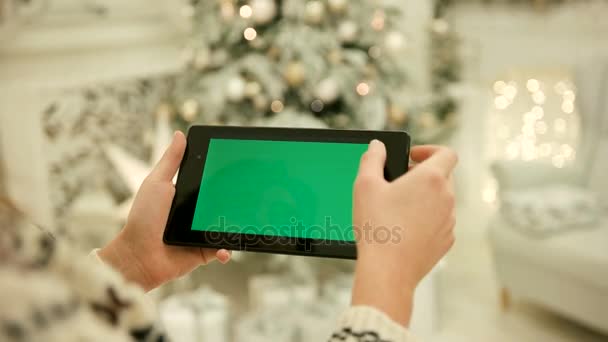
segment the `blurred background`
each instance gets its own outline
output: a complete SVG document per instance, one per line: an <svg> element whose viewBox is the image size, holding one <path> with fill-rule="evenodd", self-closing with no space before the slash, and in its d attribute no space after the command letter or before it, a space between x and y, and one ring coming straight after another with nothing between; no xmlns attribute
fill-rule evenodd
<svg viewBox="0 0 608 342"><path fill-rule="evenodd" d="M459 152L460 162L455 179L458 195L457 244L417 290L412 330L427 341L608 341L608 182L603 174L608 170L608 0L583 0L226 0L188 1L150 0L0 0L0 195L10 197L37 222L71 238L85 253L104 244L120 230L136 189L170 140L172 131L196 124L408 130L416 143L448 144ZM326 339L337 315L349 304L352 262L238 253L228 266L212 265L154 292L170 336L179 341L306 341Z"/></svg>

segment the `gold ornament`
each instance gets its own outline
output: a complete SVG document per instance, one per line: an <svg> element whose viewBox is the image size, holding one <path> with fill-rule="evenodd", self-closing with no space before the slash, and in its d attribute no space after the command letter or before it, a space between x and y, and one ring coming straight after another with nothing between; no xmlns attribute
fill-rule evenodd
<svg viewBox="0 0 608 342"><path fill-rule="evenodd" d="M339 14L344 13L346 9L348 4L348 0L328 0L328 5L329 9L332 13Z"/></svg>
<svg viewBox="0 0 608 342"><path fill-rule="evenodd" d="M246 83L244 90L245 96L249 98L252 98L257 95L261 92L261 88L260 84L254 81L250 81Z"/></svg>
<svg viewBox="0 0 608 342"><path fill-rule="evenodd" d="M319 24L323 19L325 11L325 7L322 1L314 0L310 1L306 4L305 12L305 16L307 21L312 24Z"/></svg>
<svg viewBox="0 0 608 342"><path fill-rule="evenodd" d="M297 61L293 61L288 64L283 73L283 76L287 82L290 86L295 87L300 85L304 82L305 78L305 69L302 63Z"/></svg>
<svg viewBox="0 0 608 342"><path fill-rule="evenodd" d="M265 97L262 95L258 95L253 98L253 105L256 110L260 112L266 112L269 107L269 100Z"/></svg>
<svg viewBox="0 0 608 342"><path fill-rule="evenodd" d="M197 118L199 114L199 102L193 99L189 99L183 103L180 113L182 118L186 121L192 123L190 122L194 122Z"/></svg>
<svg viewBox="0 0 608 342"><path fill-rule="evenodd" d="M277 11L275 0L252 0L250 5L252 13L252 18L256 24L266 24L273 20L276 15Z"/></svg>
<svg viewBox="0 0 608 342"><path fill-rule="evenodd" d="M224 20L228 21L234 18L236 14L236 9L233 1L231 0L222 0L221 4L220 5L220 9L221 15Z"/></svg>
<svg viewBox="0 0 608 342"><path fill-rule="evenodd" d="M281 112L284 108L284 105L282 101L278 100L274 100L271 104L271 108L270 106L272 112L277 113Z"/></svg>
<svg viewBox="0 0 608 342"><path fill-rule="evenodd" d="M356 40L359 29L357 25L354 21L345 21L339 24L337 32L338 32L338 37L339 37L341 41L349 43L354 41L355 40Z"/></svg>
<svg viewBox="0 0 608 342"><path fill-rule="evenodd" d="M392 124L396 126L402 126L407 122L408 116L406 111L397 106L393 105L392 104L389 108L389 119Z"/></svg>

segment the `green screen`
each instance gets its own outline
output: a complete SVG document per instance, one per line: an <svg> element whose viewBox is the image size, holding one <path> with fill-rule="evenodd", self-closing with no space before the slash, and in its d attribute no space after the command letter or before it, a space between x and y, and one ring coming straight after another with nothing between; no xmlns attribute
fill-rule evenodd
<svg viewBox="0 0 608 342"><path fill-rule="evenodd" d="M210 231L331 240L354 241L352 226L352 188L361 155L367 150L367 144L252 140L223 139L210 139L191 230Z"/></svg>

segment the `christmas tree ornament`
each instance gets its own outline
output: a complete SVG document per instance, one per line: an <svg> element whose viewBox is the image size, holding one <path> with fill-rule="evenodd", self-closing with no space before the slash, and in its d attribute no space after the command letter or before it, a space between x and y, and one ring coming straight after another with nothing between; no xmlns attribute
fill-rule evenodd
<svg viewBox="0 0 608 342"><path fill-rule="evenodd" d="M406 40L404 36L401 32L395 31L391 31L386 35L385 40L385 46L388 52L399 52L405 48L406 44Z"/></svg>
<svg viewBox="0 0 608 342"><path fill-rule="evenodd" d="M376 31L381 31L384 29L385 25L385 19L386 17L384 11L380 10L376 10L374 14L371 23L371 27Z"/></svg>
<svg viewBox="0 0 608 342"><path fill-rule="evenodd" d="M379 46L375 45L373 46L372 46L368 49L368 53L371 58L376 59L380 58L382 53L382 49Z"/></svg>
<svg viewBox="0 0 608 342"><path fill-rule="evenodd" d="M329 0L327 1L329 9L332 13L338 14L341 14L345 12L347 8L348 4L348 0Z"/></svg>
<svg viewBox="0 0 608 342"><path fill-rule="evenodd" d="M186 100L183 104L180 112L181 116L185 121L190 123L194 122L197 118L199 114L199 102L193 99L188 99L190 100Z"/></svg>
<svg viewBox="0 0 608 342"><path fill-rule="evenodd" d="M257 32L254 28L250 27L249 27L244 30L243 35L246 40L250 41L254 40L257 36Z"/></svg>
<svg viewBox="0 0 608 342"><path fill-rule="evenodd" d="M304 82L305 78L305 69L302 63L298 61L293 61L288 64L283 73L284 78L291 87L296 87L300 85Z"/></svg>
<svg viewBox="0 0 608 342"><path fill-rule="evenodd" d="M329 77L321 81L318 85L315 92L317 97L325 103L330 104L336 101L339 95L339 89L337 81L333 78Z"/></svg>
<svg viewBox="0 0 608 342"><path fill-rule="evenodd" d="M220 12L222 17L225 21L229 21L234 18L236 14L236 10L234 2L231 0L222 0L220 6Z"/></svg>
<svg viewBox="0 0 608 342"><path fill-rule="evenodd" d="M250 4L252 12L252 18L255 23L260 24L266 24L270 22L275 18L277 11L276 4L274 0L252 0Z"/></svg>
<svg viewBox="0 0 608 342"><path fill-rule="evenodd" d="M313 112L318 113L322 112L325 106L324 105L323 101L320 100L320 99L316 99L311 103L310 107Z"/></svg>
<svg viewBox="0 0 608 342"><path fill-rule="evenodd" d="M254 81L250 81L246 83L244 90L245 96L249 98L253 98L261 92L261 87L259 83Z"/></svg>
<svg viewBox="0 0 608 342"><path fill-rule="evenodd" d="M245 88L246 84L242 77L238 76L234 76L227 81L225 88L226 97L233 102L238 102L242 100L245 94Z"/></svg>
<svg viewBox="0 0 608 342"><path fill-rule="evenodd" d="M306 21L312 24L319 24L323 20L325 13L325 7L322 1L314 0L313 1L309 1L306 5L305 11L305 15Z"/></svg>
<svg viewBox="0 0 608 342"><path fill-rule="evenodd" d="M352 42L357 38L358 28L355 22L349 20L341 23L338 27L338 35L339 39L343 42L351 43Z"/></svg>
<svg viewBox="0 0 608 342"><path fill-rule="evenodd" d="M362 96L366 96L368 95L370 91L370 87L368 83L364 82L361 82L357 84L356 89L355 89L358 95Z"/></svg>
<svg viewBox="0 0 608 342"><path fill-rule="evenodd" d="M404 126L408 119L407 112L401 108L395 105L391 105L390 107L389 105L389 119L390 123L394 126L400 127Z"/></svg>
<svg viewBox="0 0 608 342"><path fill-rule="evenodd" d="M274 100L271 104L271 111L275 113L279 113L280 112L284 109L284 105L282 101L278 100Z"/></svg>
<svg viewBox="0 0 608 342"><path fill-rule="evenodd" d="M239 15L243 18L247 19L251 17L253 12L252 7L248 5L244 5L240 7L239 11Z"/></svg>
<svg viewBox="0 0 608 342"><path fill-rule="evenodd" d="M253 99L253 105L255 109L259 112L267 112L267 111L269 107L269 100L264 96L260 94L257 94Z"/></svg>

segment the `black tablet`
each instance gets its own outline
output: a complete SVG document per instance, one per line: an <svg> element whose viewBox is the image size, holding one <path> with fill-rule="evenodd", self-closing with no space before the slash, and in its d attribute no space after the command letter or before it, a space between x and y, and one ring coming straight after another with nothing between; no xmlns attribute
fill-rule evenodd
<svg viewBox="0 0 608 342"><path fill-rule="evenodd" d="M403 131L378 131L207 126L192 126L188 132L187 147L176 182L176 192L163 238L167 244L274 253L356 259L356 249L352 223L352 188L362 154L366 151L371 140L378 139L387 146L387 160L385 166L385 178L390 181L405 173L408 167L410 137Z"/></svg>

